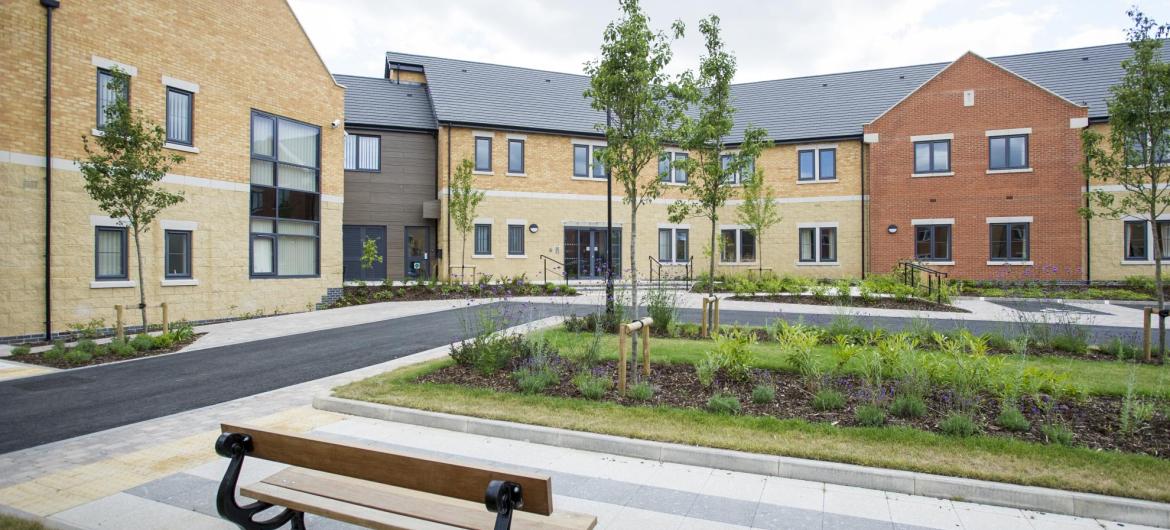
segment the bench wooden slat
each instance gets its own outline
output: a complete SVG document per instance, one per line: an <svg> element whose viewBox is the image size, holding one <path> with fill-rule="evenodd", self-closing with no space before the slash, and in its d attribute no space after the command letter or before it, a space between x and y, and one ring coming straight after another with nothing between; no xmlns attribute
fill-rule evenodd
<svg viewBox="0 0 1170 530"><path fill-rule="evenodd" d="M241 494L250 498L307 513L312 513L336 520L378 530L459 530L457 527L421 520L314 495L260 482L241 489Z"/></svg>
<svg viewBox="0 0 1170 530"><path fill-rule="evenodd" d="M396 513L403 516L432 521L467 529L491 528L494 524L496 515L486 510L481 503L470 502L347 477L300 468L288 468L261 481L269 485L378 510ZM588 530L596 525L596 517L568 512L557 512L547 516L518 512L514 512L512 528L519 530L531 530L545 528L564 530ZM245 487L242 491L246 496L249 489Z"/></svg>
<svg viewBox="0 0 1170 530"><path fill-rule="evenodd" d="M505 480L520 484L523 492L523 506L517 510L544 515L553 513L550 477L461 464L444 459L382 449L367 445L330 440L310 434L290 434L247 425L221 424L222 431L251 435L253 448L249 456L296 466L449 497L482 503L487 485L492 480Z"/></svg>

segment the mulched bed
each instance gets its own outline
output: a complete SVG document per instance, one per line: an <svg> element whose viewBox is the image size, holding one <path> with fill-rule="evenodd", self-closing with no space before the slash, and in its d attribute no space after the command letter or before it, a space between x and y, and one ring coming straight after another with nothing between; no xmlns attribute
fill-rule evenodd
<svg viewBox="0 0 1170 530"><path fill-rule="evenodd" d="M945 304L941 304L918 299L906 299L902 300L886 297L880 297L865 299L857 297L853 297L847 302L835 297L826 297L820 298L809 295L790 295L779 294L773 295L733 296L729 299L739 301L783 303L831 306L837 306L932 311L970 313L967 310Z"/></svg>
<svg viewBox="0 0 1170 530"><path fill-rule="evenodd" d="M786 372L757 370L750 382L741 382L719 377L710 389L701 386L692 366L684 364L653 364L651 380L656 392L649 401L641 402L619 395L615 385L602 400L629 406L665 406L703 410L709 397L717 393L734 395L740 400L745 415L790 419L794 418L843 426L857 426L853 408L868 403L868 391L855 377L841 377L831 383L848 397L846 408L840 411L817 411L811 407L811 394L799 377ZM1159 402L1154 419L1138 432L1125 436L1117 431L1122 398L1094 396L1082 402L1071 401L1055 405L1054 415L1074 433L1074 444L1094 449L1143 453L1158 457L1170 457L1170 419L1164 402ZM471 367L452 365L427 374L416 381L422 383L449 384L516 393L520 390L510 375L511 369L486 375ZM1009 437L1042 444L1046 440L1039 427L1045 423L1043 414L1028 397L1021 400L1021 411L1033 425L1028 432L1017 433L1004 430L994 424L999 408L997 400L985 395L973 416L985 434ZM901 419L887 413L888 425L909 427L936 432L950 409L951 396L946 392L937 391L926 398L928 413L919 419ZM572 380L571 370L566 366L562 369L559 383L544 390L543 395L582 399ZM766 404L754 404L751 399L755 381L770 381L776 390L776 401ZM616 362L609 361L593 369L593 373L615 377ZM895 387L888 385L885 394L889 396Z"/></svg>
<svg viewBox="0 0 1170 530"><path fill-rule="evenodd" d="M1131 301L1156 301L1156 289L1149 292L1140 292L1127 287L1094 285L1090 286L1080 285L1062 285L1058 287L1040 287L1041 292L1039 298L1048 298L1078 300L1111 299ZM959 292L959 296L985 297L1030 298L1037 298L1034 292L1030 293L1026 288L1007 286L983 287L964 285ZM994 289L1002 290L1003 294L991 295L986 292ZM1170 295L1170 287L1165 289ZM1144 298L1135 298L1139 296Z"/></svg>
<svg viewBox="0 0 1170 530"><path fill-rule="evenodd" d="M95 355L90 361L81 363L71 363L63 359L48 360L43 358L40 353L32 353L25 355L12 355L1 359L24 363L62 369L76 368L132 359L147 357L176 352L193 343L207 333L197 333L189 340L175 343L170 347L153 349L145 351L137 351L128 355L117 355L109 352L99 355Z"/></svg>
<svg viewBox="0 0 1170 530"><path fill-rule="evenodd" d="M345 286L342 298L332 304L331 308L342 307L372 303L462 299L488 297L543 296L578 296L577 291L565 292L564 287L556 284L542 284L504 285L496 284L453 286L446 284L433 286L425 285L391 286Z"/></svg>

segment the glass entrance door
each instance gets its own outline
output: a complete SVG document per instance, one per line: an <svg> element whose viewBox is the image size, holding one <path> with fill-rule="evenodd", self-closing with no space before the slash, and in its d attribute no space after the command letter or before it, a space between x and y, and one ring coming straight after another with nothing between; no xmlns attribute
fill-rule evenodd
<svg viewBox="0 0 1170 530"><path fill-rule="evenodd" d="M430 228L425 226L406 226L405 231L405 243L404 247L405 265L404 277L409 280L424 280L429 278L430 266Z"/></svg>
<svg viewBox="0 0 1170 530"><path fill-rule="evenodd" d="M607 256L612 253L615 276L620 276L620 245L621 235L620 228L614 228L613 238L607 237L605 228L584 228L566 227L565 232L564 248L565 252L565 266L568 277L574 279L587 279L604 278L606 274Z"/></svg>

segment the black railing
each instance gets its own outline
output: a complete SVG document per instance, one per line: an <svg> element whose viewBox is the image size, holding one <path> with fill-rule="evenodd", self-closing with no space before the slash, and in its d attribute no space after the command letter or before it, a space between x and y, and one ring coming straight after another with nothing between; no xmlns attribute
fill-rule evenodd
<svg viewBox="0 0 1170 530"><path fill-rule="evenodd" d="M563 263L545 255L542 254L538 256L542 261L544 283L547 284L548 280L549 262L554 263L559 268L566 285L568 285L569 282L566 269ZM554 274L556 271L554 267Z"/></svg>
<svg viewBox="0 0 1170 530"><path fill-rule="evenodd" d="M938 303L942 304L943 290L943 283L948 276L948 273L927 267L915 261L909 260L901 260L899 263L899 270L903 283L912 287L917 288L921 284L920 273L925 273L927 281L927 298L933 296Z"/></svg>
<svg viewBox="0 0 1170 530"><path fill-rule="evenodd" d="M693 256L688 259L685 263L675 262L670 262L664 263L652 256L652 254L649 258L649 281L653 282L656 278L660 284L666 278L663 273L663 267L683 267L683 277L679 278L675 277L674 279L684 279L688 290L691 283L693 268Z"/></svg>

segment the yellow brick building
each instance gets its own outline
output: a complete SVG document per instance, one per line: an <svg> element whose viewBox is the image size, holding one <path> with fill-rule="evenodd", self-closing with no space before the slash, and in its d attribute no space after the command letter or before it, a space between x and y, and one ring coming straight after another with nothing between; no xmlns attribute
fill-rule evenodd
<svg viewBox="0 0 1170 530"><path fill-rule="evenodd" d="M52 11L51 245L46 249L45 100L46 70L46 9L37 2L10 0L0 8L0 58L7 67L0 92L0 164L3 255L0 259L0 336L12 341L68 331L71 324L100 319L112 326L115 304L137 307L137 272L132 239L117 219L109 219L86 194L75 160L84 156L81 137L99 134L102 74L116 68L130 74L129 105L168 130L168 151L187 157L162 182L167 189L183 193L187 200L162 212L142 240L146 297L154 323L159 319L158 304L167 302L172 319L206 320L259 312L298 311L314 306L340 284L340 223L343 198L342 154L344 89L334 81L284 0L245 2L202 0L179 2L68 0ZM51 309L46 320L46 287L51 287ZM46 252L50 257L46 284ZM138 321L131 310L128 323Z"/></svg>

